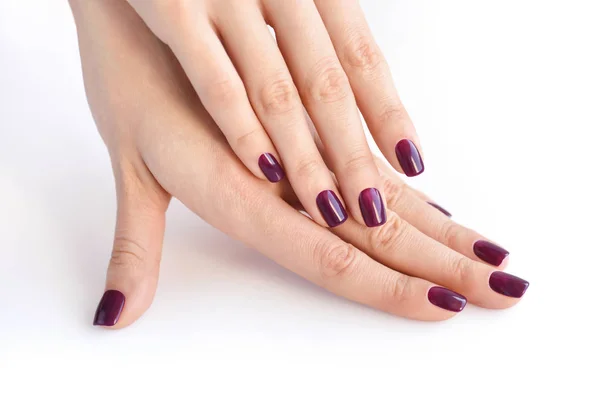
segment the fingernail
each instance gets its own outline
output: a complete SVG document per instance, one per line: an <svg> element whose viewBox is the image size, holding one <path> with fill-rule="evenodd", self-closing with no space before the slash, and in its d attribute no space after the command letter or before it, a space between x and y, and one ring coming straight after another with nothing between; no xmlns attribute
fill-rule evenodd
<svg viewBox="0 0 600 400"><path fill-rule="evenodd" d="M467 299L463 296L446 288L437 286L429 289L428 296L429 301L434 305L443 309L454 312L459 312L463 310L467 303Z"/></svg>
<svg viewBox="0 0 600 400"><path fill-rule="evenodd" d="M330 190L325 190L317 195L316 202L321 214L329 226L333 228L340 225L347 220L348 216L341 202L335 193Z"/></svg>
<svg viewBox="0 0 600 400"><path fill-rule="evenodd" d="M484 240L480 240L474 243L473 248L475 255L485 262L495 266L500 266L504 260L509 254L509 252L501 247L497 245Z"/></svg>
<svg viewBox="0 0 600 400"><path fill-rule="evenodd" d="M432 202L427 202L428 204L437 209L444 214L449 217L452 217L452 214L439 205Z"/></svg>
<svg viewBox="0 0 600 400"><path fill-rule="evenodd" d="M417 148L413 142L407 139L403 139L397 143L395 150L400 165L406 176L411 177L421 174L424 170L424 165L420 154Z"/></svg>
<svg viewBox="0 0 600 400"><path fill-rule="evenodd" d="M521 298L524 294L529 286L529 282L515 276L500 271L496 271L491 274L489 281L490 288L496 292L509 297L517 298Z"/></svg>
<svg viewBox="0 0 600 400"><path fill-rule="evenodd" d="M367 227L376 227L384 224L387 220L386 212L382 197L377 189L373 188L369 188L362 191L359 196L359 204L362 216Z"/></svg>
<svg viewBox="0 0 600 400"><path fill-rule="evenodd" d="M260 168L268 180L273 183L279 182L285 175L283 170L281 166L277 160L272 154L268 153L264 153L259 157L258 164Z"/></svg>
<svg viewBox="0 0 600 400"><path fill-rule="evenodd" d="M106 326L113 326L117 323L125 303L125 296L120 291L114 290L108 290L103 295L98 305L94 318L93 325Z"/></svg>

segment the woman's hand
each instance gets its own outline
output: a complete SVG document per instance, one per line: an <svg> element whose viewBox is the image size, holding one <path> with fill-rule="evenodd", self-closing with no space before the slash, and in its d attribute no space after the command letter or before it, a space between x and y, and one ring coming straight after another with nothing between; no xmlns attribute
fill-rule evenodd
<svg viewBox="0 0 600 400"><path fill-rule="evenodd" d="M331 231L316 224L293 208L297 201L289 188L282 183L275 185L254 178L237 160L209 115L202 107L195 92L169 49L152 34L128 5L118 0L73 4L77 24L86 89L94 118L110 153L117 187L118 212L114 246L107 274L106 291L99 304L94 324L119 328L132 324L150 305L156 289L165 223L165 213L171 196L175 196L203 219L233 237L255 248L288 269L339 295L400 316L423 320L445 320L462 310L466 303L465 295L472 303L489 308L505 308L514 305L527 289L528 282L500 271L505 267L507 252L488 242L482 236L451 221L447 216L428 204L427 198L402 183L393 172L380 165L382 187L388 198L388 223L378 228L368 228L352 219ZM341 211L330 200L327 210L332 216Z"/></svg>
<svg viewBox="0 0 600 400"><path fill-rule="evenodd" d="M397 94L387 65L371 34L357 0L128 0L150 29L169 46L182 66L204 106L244 165L257 177L276 183L284 177L284 171L305 209L315 221L324 226L336 227L347 220L346 206L354 219L370 227L383 225L386 221L383 204L382 183L365 138L358 110L362 112L375 140L392 165L409 176L419 175L424 169L415 130ZM315 146L304 116L305 108L315 124L338 181L342 196ZM333 219L325 215L328 200L334 202L341 213ZM269 25L274 29L277 40L270 34Z"/></svg>

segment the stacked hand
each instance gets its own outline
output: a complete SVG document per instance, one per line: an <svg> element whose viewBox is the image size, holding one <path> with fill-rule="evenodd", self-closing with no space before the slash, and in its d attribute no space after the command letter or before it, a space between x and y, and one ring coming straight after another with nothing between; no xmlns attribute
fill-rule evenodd
<svg viewBox="0 0 600 400"><path fill-rule="evenodd" d="M274 1L188 1L158 2L130 0L134 8L121 0L71 1L77 24L86 90L94 118L111 156L117 189L118 214L113 251L107 275L106 289L93 322L98 325L124 327L135 321L150 305L156 288L165 224L165 212L173 195L208 223L251 246L288 269L341 296L401 316L423 320L444 320L462 310L467 301L486 308L505 308L514 305L527 289L528 282L503 272L509 253L479 234L454 222L424 195L404 184L395 171L370 154L360 125L354 97L387 160L410 176L423 171L412 126L392 87L389 73L371 38L356 2L346 1ZM265 20L277 31L277 43L270 37ZM277 161L280 155L292 187L287 182ZM318 133L316 143L312 136L311 119ZM302 207L313 219L297 211ZM345 202L338 195L338 182Z"/></svg>

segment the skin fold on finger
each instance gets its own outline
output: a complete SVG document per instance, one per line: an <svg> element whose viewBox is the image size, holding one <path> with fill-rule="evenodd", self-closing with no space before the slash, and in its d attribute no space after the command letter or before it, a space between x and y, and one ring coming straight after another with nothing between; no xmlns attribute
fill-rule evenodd
<svg viewBox="0 0 600 400"><path fill-rule="evenodd" d="M366 253L383 264L408 275L422 278L448 288L466 297L472 303L486 308L499 309L510 307L517 303L528 287L528 282L506 274L491 266L471 260L422 233L408 222L402 219L394 212L390 210L388 224L371 231L350 220L343 226L336 228L335 233L347 242L357 245ZM497 282L502 281L503 286ZM507 291L508 286L512 291Z"/></svg>
<svg viewBox="0 0 600 400"><path fill-rule="evenodd" d="M422 150L413 124L397 93L388 65L372 35L359 3L357 0L316 0L315 3L326 27L342 65L349 79L359 107L376 142L384 155L395 168L410 177L424 173L424 164L422 158Z"/></svg>
<svg viewBox="0 0 600 400"><path fill-rule="evenodd" d="M286 61L298 89L304 105L316 127L323 142L325 150L329 157L350 214L369 227L385 224L385 200L381 190L380 177L374 164L362 125L354 96L346 75L338 59L326 29L313 2L266 0L265 5L265 13L277 36L277 43Z"/></svg>
<svg viewBox="0 0 600 400"><path fill-rule="evenodd" d="M279 152L289 180L306 210L316 222L324 226L336 226L345 222L347 215L344 204L315 146L305 121L302 104L285 62L277 46L259 9L253 3L244 3L234 9L225 8L215 15L215 24L231 57L243 80L251 102L259 118Z"/></svg>
<svg viewBox="0 0 600 400"><path fill-rule="evenodd" d="M445 210L432 201L424 200L421 194L402 181L396 172L387 167L379 168L384 178L384 189L388 198L388 206L402 218L424 234L473 260L491 265L499 269L504 269L509 264L509 252L477 232L455 222L444 213ZM380 159L378 165L384 164Z"/></svg>

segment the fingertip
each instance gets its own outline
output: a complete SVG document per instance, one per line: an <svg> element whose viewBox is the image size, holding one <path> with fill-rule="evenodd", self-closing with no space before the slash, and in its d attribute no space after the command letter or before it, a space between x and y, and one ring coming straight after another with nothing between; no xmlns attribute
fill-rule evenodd
<svg viewBox="0 0 600 400"><path fill-rule="evenodd" d="M359 195L359 205L363 223L368 227L378 227L384 225L387 221L387 215L385 203L380 191L376 188L366 188Z"/></svg>
<svg viewBox="0 0 600 400"><path fill-rule="evenodd" d="M281 165L277 159L273 154L269 153L264 153L259 156L258 162L258 166L262 172L262 176L254 174L260 178L265 179L272 183L276 183L280 181L285 177L285 173Z"/></svg>
<svg viewBox="0 0 600 400"><path fill-rule="evenodd" d="M106 290L101 298L99 302L94 316L93 323L94 326L98 326L110 328L114 327L118 323L124 307L126 299L123 293L117 290Z"/></svg>
<svg viewBox="0 0 600 400"><path fill-rule="evenodd" d="M316 196L316 203L322 217L326 225L323 225L330 228L336 228L348 220L348 214L342 202L334 191L330 190L323 190Z"/></svg>
<svg viewBox="0 0 600 400"><path fill-rule="evenodd" d="M422 174L425 170L425 168L422 157L419 150L413 141L409 139L402 139L395 145L395 153L399 164L402 170L407 177L414 177Z"/></svg>

